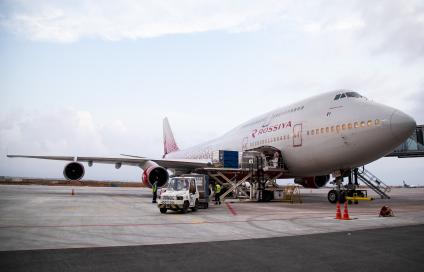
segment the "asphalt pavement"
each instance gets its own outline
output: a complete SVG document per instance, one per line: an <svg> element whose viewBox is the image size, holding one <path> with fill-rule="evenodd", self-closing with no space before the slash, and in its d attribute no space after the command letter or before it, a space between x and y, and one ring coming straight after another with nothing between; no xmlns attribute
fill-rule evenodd
<svg viewBox="0 0 424 272"><path fill-rule="evenodd" d="M211 242L176 244L87 248L11 251L0 252L0 271L59 271L63 272L72 271L192 271L200 272L209 271L344 271L424 271L424 225L411 226L318 234L271 238L216 242Z"/></svg>

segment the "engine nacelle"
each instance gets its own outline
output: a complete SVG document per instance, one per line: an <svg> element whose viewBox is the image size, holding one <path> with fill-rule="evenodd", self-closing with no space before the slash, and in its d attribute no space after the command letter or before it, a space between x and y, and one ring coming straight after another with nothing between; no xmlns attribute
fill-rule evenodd
<svg viewBox="0 0 424 272"><path fill-rule="evenodd" d="M330 175L326 175L324 176L307 177L301 178L295 178L294 183L301 185L306 188L320 188L326 185L330 179Z"/></svg>
<svg viewBox="0 0 424 272"><path fill-rule="evenodd" d="M84 167L81 163L75 162L71 162L64 167L63 173L64 177L68 180L79 180L84 176L85 172Z"/></svg>
<svg viewBox="0 0 424 272"><path fill-rule="evenodd" d="M161 187L167 183L169 178L169 175L167 170L156 163L152 161L147 161L142 167L143 170L142 181L145 185L151 188L154 183L156 182L157 187Z"/></svg>

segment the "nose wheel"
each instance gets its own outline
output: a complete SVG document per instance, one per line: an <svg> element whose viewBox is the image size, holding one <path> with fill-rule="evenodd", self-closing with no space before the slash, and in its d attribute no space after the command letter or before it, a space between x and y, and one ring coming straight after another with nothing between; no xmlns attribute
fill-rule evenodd
<svg viewBox="0 0 424 272"><path fill-rule="evenodd" d="M338 196L337 192L334 190L330 190L328 193L328 200L329 202L334 204L335 203L337 202Z"/></svg>
<svg viewBox="0 0 424 272"><path fill-rule="evenodd" d="M343 191L330 190L328 193L328 200L329 202L334 204L338 202L336 201L339 201L339 203L344 203L346 201L345 196L345 192Z"/></svg>

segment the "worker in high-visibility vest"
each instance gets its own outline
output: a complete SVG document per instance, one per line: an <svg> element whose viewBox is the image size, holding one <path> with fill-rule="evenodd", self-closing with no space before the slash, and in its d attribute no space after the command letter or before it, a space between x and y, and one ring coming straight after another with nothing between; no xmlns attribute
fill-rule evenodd
<svg viewBox="0 0 424 272"><path fill-rule="evenodd" d="M215 197L215 204L218 205L216 204L221 204L220 197L221 193L220 195L221 191L221 187L219 183L215 183L214 189Z"/></svg>
<svg viewBox="0 0 424 272"><path fill-rule="evenodd" d="M152 186L152 190L153 196L152 203L157 203L156 198L157 200L157 182L154 182Z"/></svg>

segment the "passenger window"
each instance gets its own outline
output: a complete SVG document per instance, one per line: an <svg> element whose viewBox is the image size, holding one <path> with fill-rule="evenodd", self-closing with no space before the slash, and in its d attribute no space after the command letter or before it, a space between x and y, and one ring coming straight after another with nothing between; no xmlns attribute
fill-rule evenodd
<svg viewBox="0 0 424 272"><path fill-rule="evenodd" d="M348 129L352 129L352 124L350 123L348 123Z"/></svg>
<svg viewBox="0 0 424 272"><path fill-rule="evenodd" d="M331 126L331 132L334 132L335 128L334 130L334 126Z"/></svg>
<svg viewBox="0 0 424 272"><path fill-rule="evenodd" d="M326 133L329 133L329 127L326 127Z"/></svg>
<svg viewBox="0 0 424 272"><path fill-rule="evenodd" d="M372 126L372 122L373 124L372 120L368 120L367 124L368 126Z"/></svg>
<svg viewBox="0 0 424 272"><path fill-rule="evenodd" d="M311 135L314 135L315 134L313 129L312 131L311 129Z"/></svg>
<svg viewBox="0 0 424 272"><path fill-rule="evenodd" d="M325 133L324 132L324 128L321 128L321 134Z"/></svg>
<svg viewBox="0 0 424 272"><path fill-rule="evenodd" d="M358 122L354 122L354 127L357 128L359 127L359 123Z"/></svg>
<svg viewBox="0 0 424 272"><path fill-rule="evenodd" d="M316 129L316 134L319 134L319 129Z"/></svg>
<svg viewBox="0 0 424 272"><path fill-rule="evenodd" d="M346 124L342 124L342 130L345 130L346 128Z"/></svg>
<svg viewBox="0 0 424 272"><path fill-rule="evenodd" d="M365 127L365 122L363 121L361 121L361 125L360 123L361 127Z"/></svg>
<svg viewBox="0 0 424 272"><path fill-rule="evenodd" d="M307 131L307 135L309 135L309 131Z"/></svg>
<svg viewBox="0 0 424 272"><path fill-rule="evenodd" d="M339 132L340 132L340 125L337 125L336 127L336 131Z"/></svg>
<svg viewBox="0 0 424 272"><path fill-rule="evenodd" d="M380 125L380 120L378 119L375 120L375 125L378 126Z"/></svg>

